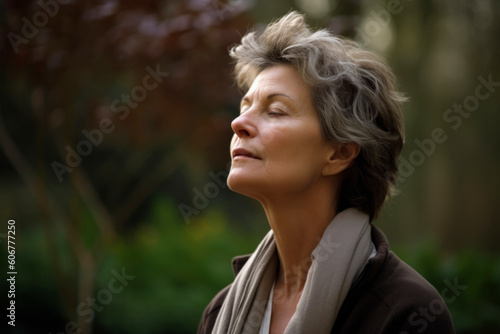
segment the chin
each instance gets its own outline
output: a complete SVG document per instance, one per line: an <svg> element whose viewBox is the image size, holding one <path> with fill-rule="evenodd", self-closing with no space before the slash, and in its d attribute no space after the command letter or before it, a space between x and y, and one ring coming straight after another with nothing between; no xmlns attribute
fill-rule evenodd
<svg viewBox="0 0 500 334"><path fill-rule="evenodd" d="M255 192L255 189L258 183L257 180L249 175L246 175L240 171L231 170L227 179L227 184L230 189L235 192L247 196L252 197L251 194Z"/></svg>
<svg viewBox="0 0 500 334"><path fill-rule="evenodd" d="M235 192L240 193L242 189L246 188L250 182L248 181L250 180L244 180L246 179L244 176L234 172L234 170L231 170L227 179L227 184L229 188L230 189Z"/></svg>

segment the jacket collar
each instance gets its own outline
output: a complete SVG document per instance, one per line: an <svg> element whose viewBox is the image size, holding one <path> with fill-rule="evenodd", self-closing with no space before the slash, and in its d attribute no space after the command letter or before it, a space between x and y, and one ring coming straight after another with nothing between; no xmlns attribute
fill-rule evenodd
<svg viewBox="0 0 500 334"><path fill-rule="evenodd" d="M246 254L248 255L243 255L237 256L232 259L232 267L234 275L234 276L238 276L237 275L248 260L250 258L251 254Z"/></svg>

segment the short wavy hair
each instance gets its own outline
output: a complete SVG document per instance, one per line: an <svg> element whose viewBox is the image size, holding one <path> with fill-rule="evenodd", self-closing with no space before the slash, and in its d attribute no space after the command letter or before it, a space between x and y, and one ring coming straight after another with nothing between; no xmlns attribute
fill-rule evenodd
<svg viewBox="0 0 500 334"><path fill-rule="evenodd" d="M396 80L385 60L371 51L364 50L355 42L335 36L326 30L313 31L308 27L302 14L295 12L291 12L280 19L269 24L262 33L250 32L243 37L240 44L231 48L230 55L235 61L235 74L238 85L243 91L247 91L258 74L264 69L280 64L289 64L297 68L302 77L311 89L312 101L319 115L322 134L328 141L344 143L357 143L361 148L351 167L347 169L340 190L338 207L339 211L349 207L356 207L369 215L371 220L376 219L386 198L393 194L397 184L398 172L397 159L404 143L404 131L402 105L406 98L396 90Z"/></svg>

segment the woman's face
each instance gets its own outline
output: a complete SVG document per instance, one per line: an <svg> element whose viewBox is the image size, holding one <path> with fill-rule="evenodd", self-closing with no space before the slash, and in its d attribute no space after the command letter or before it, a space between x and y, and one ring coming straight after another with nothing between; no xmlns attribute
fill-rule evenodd
<svg viewBox="0 0 500 334"><path fill-rule="evenodd" d="M323 170L333 147L323 138L320 128L319 118L311 99L309 88L295 68L288 65L277 65L264 70L257 76L249 90L242 100L240 115L231 123L234 134L230 145L232 164L228 180L229 187L234 191L260 200L270 196L277 196L301 194L311 189L324 178Z"/></svg>

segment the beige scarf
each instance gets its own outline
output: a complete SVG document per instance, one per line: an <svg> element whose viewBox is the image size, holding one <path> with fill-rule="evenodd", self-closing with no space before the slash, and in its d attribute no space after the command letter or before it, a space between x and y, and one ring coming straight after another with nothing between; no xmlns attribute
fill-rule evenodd
<svg viewBox="0 0 500 334"><path fill-rule="evenodd" d="M311 263L304 288L295 312L285 330L285 334L313 333L318 334L325 334L330 333L340 308L352 284L364 267L372 251L371 228L368 215L357 209L351 208L338 213L326 229L318 245L312 253L311 258ZM270 291L276 277L278 258L273 232L271 230L261 242L235 279L221 308L212 333L219 334L249 334L258 333L266 307Z"/></svg>

